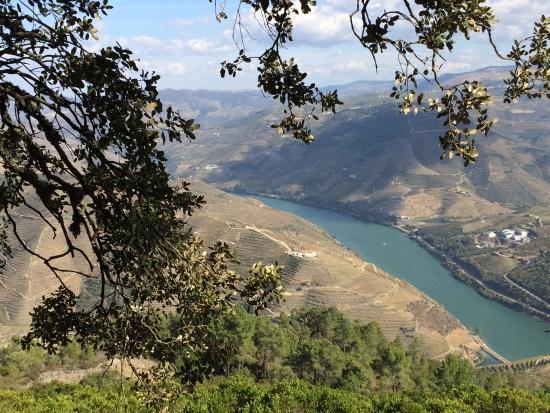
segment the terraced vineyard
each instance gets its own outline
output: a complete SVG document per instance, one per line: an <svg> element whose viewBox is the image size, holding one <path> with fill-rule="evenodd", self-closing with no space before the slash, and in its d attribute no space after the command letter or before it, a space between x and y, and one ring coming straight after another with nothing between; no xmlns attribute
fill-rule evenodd
<svg viewBox="0 0 550 413"><path fill-rule="evenodd" d="M363 261L313 224L290 214L274 210L255 200L230 195L203 184L197 184L194 190L206 193L207 207L191 217L190 222L194 230L209 244L221 241L229 243L233 247L238 263L235 268L245 274L254 262L272 263L277 262L284 267L282 275L286 293L286 300L270 309L273 313L288 312L303 306L335 306L351 318L364 322L377 321L387 336L393 339L399 337L405 344L417 338L428 355L438 359L450 352L455 352L474 359L481 345L446 311L430 299L408 284ZM32 257L14 242L14 253L0 277L0 338L24 331L29 322L29 313L42 297L52 293L60 283L55 277L38 259ZM61 237L53 238L53 232L43 223L21 210L16 211L18 230L29 247L44 255L62 251L63 243ZM83 258L77 257L56 264L68 269L84 269ZM82 281L79 276L67 274L63 280L78 292Z"/></svg>
<svg viewBox="0 0 550 413"><path fill-rule="evenodd" d="M28 305L22 305L23 303L28 304L28 300L26 298L30 296L29 272L31 264L31 256L17 242L16 238L11 235L10 240L13 256L7 260L6 266L0 274L0 306L6 314L5 324L14 324L21 323L25 313L29 311ZM23 215L15 215L17 218L17 228L20 233L22 238L30 248L36 248L40 235L40 231L36 231L36 227L43 225L36 219L28 218Z"/></svg>
<svg viewBox="0 0 550 413"><path fill-rule="evenodd" d="M30 313L33 307L39 304L43 296L47 296L57 289L60 283L54 274L37 258L26 252L12 234L10 241L12 248L12 256L8 257L6 265L0 273L0 342L4 341L14 334L19 334L25 331L30 321ZM64 241L61 236L54 237L53 232L44 222L22 207L12 213L16 223L18 233L29 248L44 256L50 256L64 251ZM84 258L78 255L73 258L67 257L55 261L55 265L60 268L72 270L83 270L85 266ZM65 273L62 277L64 283L74 291L79 291L82 281L81 276L71 273Z"/></svg>
<svg viewBox="0 0 550 413"><path fill-rule="evenodd" d="M435 358L440 358L452 351L473 359L481 346L460 323L441 307L409 284L394 278L372 264L363 261L353 253L341 246L327 234L309 222L290 214L272 209L256 200L229 195L204 184L196 184L193 189L206 195L207 207L191 218L193 229L209 243L223 241L233 246L239 263L236 268L244 274L254 262L271 263L275 261L284 266L282 277L286 292L286 301L270 309L273 313L288 312L300 307L333 306L338 308L349 317L365 323L376 321L380 324L386 336L392 339L398 338L407 344L416 338L426 353ZM312 253L315 257L306 258L300 255L300 251Z"/></svg>

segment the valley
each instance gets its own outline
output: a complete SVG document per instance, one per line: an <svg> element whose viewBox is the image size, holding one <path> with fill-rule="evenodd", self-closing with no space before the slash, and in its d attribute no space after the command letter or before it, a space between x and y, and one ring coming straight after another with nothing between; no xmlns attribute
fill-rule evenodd
<svg viewBox="0 0 550 413"><path fill-rule="evenodd" d="M291 214L270 208L262 202L226 193L206 184L194 181L193 192L204 194L208 204L189 219L193 230L209 245L222 241L230 244L239 263L234 268L245 275L254 262L272 263L277 262L284 266L283 277L285 300L279 305L271 307L266 314L273 315L309 307L336 307L352 320L357 320L364 324L373 321L378 322L385 336L392 340L398 339L405 345L417 341L425 354L434 359L442 359L451 352L478 363L483 342L437 302L405 281L394 277L378 266L364 260L312 223ZM1 341L6 344L11 336L25 334L30 321L29 311L45 296L52 294L59 285L59 280L36 258L31 257L26 251L16 247L1 275L0 300L4 315L0 323ZM43 255L52 254L61 249L62 242L44 222L30 218L24 207L12 214L19 230L29 247ZM94 293L94 286L75 274L68 273L62 280L76 291L80 291L83 299ZM84 270L85 262L77 256L58 263L63 269Z"/></svg>
<svg viewBox="0 0 550 413"><path fill-rule="evenodd" d="M437 137L442 127L437 119L420 112L416 117L399 115L395 104L385 97L385 84L366 83L363 95L359 86L343 87L345 104L335 115L326 115L313 125L317 138L311 146L303 145L286 136L277 135L269 126L279 116L276 108L262 108L250 122L250 116L225 122L209 122L197 141L167 149L172 173L177 177L203 180L228 191L279 196L307 204L340 211L359 218L398 226L407 231L416 231L418 241L430 246L455 276L469 283L489 297L543 318L550 317L548 289L550 269L545 255L550 241L547 227L550 204L550 187L548 117L550 109L538 100L522 101L512 106L497 103L504 68L488 68L475 73L497 96L496 103L491 107L492 115L499 118L494 130L489 136L478 141L480 156L477 163L465 168L459 160L439 160ZM485 233L510 228L529 230L532 243L510 247L476 248L476 240ZM450 83L464 75L449 76L445 79Z"/></svg>
<svg viewBox="0 0 550 413"><path fill-rule="evenodd" d="M253 262L278 262L285 266L286 302L270 310L276 313L304 307L334 306L360 322L379 321L386 337L409 343L416 339L430 357L441 359L452 351L475 361L483 346L502 360L515 360L546 352L548 339L539 320L505 308L474 293L468 283L484 296L548 320L550 313L547 251L550 240L550 192L547 143L547 109L533 101L522 102L511 109L498 104L493 109L500 121L494 133L480 143L481 161L465 170L459 161L439 161L435 138L442 127L432 117L420 114L414 118L397 115L395 105L385 97L386 82L361 82L343 88L346 104L336 115L326 115L313 125L318 135L310 147L275 133L269 126L279 115L277 106L254 92L162 91L163 98L203 124L196 141L167 146L166 153L172 177L192 181L194 191L206 193L207 206L190 220L194 229L209 242L223 240L235 248L240 264L236 269L246 272ZM59 282L23 251L16 249L0 284L0 330L3 339L26 330L29 312L42 296L54 291ZM247 200L214 188L244 194L263 194L297 201L295 213L305 205L342 212L353 223L342 233L322 221L310 223L267 207L274 198L263 198L263 202ZM364 220L395 226L374 231L392 231L412 246L388 246L389 256L381 256L363 238L352 235L358 227L374 225ZM23 210L15 212L30 247L52 252L59 241L43 223L30 221ZM482 244L488 232L498 233L509 227L528 231L529 244ZM508 322L518 339L510 341L506 330L497 331ZM81 279L69 276L67 281L79 292ZM64 265L76 268L85 264L77 259ZM497 68L481 73L491 78ZM430 276L418 282L422 273ZM472 333L479 332L485 343ZM411 248L412 255L401 254ZM430 251L439 261L418 246Z"/></svg>
<svg viewBox="0 0 550 413"><path fill-rule="evenodd" d="M275 313L286 312L305 307L336 307L352 320L359 320L363 325L373 320L379 323L386 337L392 339L399 338L402 343L410 343L416 339L423 350L432 358L440 359L452 352L475 361L483 343L471 334L459 321L432 299L408 283L389 274L378 266L365 261L312 223L285 212L270 208L263 202L231 195L202 184L195 184L194 190L205 195L207 202L206 207L191 218L190 223L195 231L210 244L217 241L227 242L234 248L239 270L246 273L254 262L272 263L276 262L284 266L283 277L285 292L285 301L270 310Z"/></svg>
<svg viewBox="0 0 550 413"><path fill-rule="evenodd" d="M398 2L325 0L204 0L148 2L0 0L0 412L68 412L429 413L550 413L550 17L541 14L541 0L520 2L482 0Z"/></svg>

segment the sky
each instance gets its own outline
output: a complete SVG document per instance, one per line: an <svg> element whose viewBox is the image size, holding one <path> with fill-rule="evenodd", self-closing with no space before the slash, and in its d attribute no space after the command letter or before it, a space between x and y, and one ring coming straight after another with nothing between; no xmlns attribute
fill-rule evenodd
<svg viewBox="0 0 550 413"><path fill-rule="evenodd" d="M214 7L208 0L110 0L113 9L97 23L99 40L91 45L92 49L107 46L116 42L132 50L143 68L156 71L161 77L160 88L233 90L242 89L254 89L256 85L256 69L251 65L234 79L229 78L221 79L219 74L220 62L224 60L233 61L238 51L232 36L233 20L238 0L225 0L226 12L231 18L221 23L216 22ZM356 8L356 0L317 0L317 6L311 14L298 17L295 22L295 40L285 53L289 57L294 57L309 75L312 82L321 85L337 85L359 80L382 80L393 79L396 63L395 56L389 53L384 54L379 61L379 70L377 74L369 54L352 35L349 24L349 14ZM498 21L494 30L496 41L503 51L508 51L514 39L524 37L531 32L533 23L541 14L550 12L549 0L488 0L487 4L493 7ZM503 64L491 52L485 39L480 36L474 36L471 41L460 41L452 54L448 58L443 70L447 72L464 72L488 66ZM266 38L258 27L251 13L242 13L253 38L247 40L247 47L253 52L266 44ZM372 0L373 11L398 7L402 0Z"/></svg>

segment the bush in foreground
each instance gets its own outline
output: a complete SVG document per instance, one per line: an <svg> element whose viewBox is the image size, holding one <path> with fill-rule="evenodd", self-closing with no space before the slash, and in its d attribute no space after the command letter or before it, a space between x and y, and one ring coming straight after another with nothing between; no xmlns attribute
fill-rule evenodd
<svg viewBox="0 0 550 413"><path fill-rule="evenodd" d="M188 413L203 412L238 413L278 413L289 412L312 413L364 413L550 413L550 392L535 392L519 389L501 389L489 391L478 387L467 387L437 392L426 391L414 392L374 392L364 394L312 384L298 379L282 380L269 383L258 383L253 380L239 375L197 386L192 392L184 393L165 411ZM21 391L0 390L0 411L8 413L15 412L54 412L58 413L79 412L87 413L123 411L140 412L152 411L139 404L135 395L127 386L108 386L98 387L73 385L69 386L51 385L37 389Z"/></svg>

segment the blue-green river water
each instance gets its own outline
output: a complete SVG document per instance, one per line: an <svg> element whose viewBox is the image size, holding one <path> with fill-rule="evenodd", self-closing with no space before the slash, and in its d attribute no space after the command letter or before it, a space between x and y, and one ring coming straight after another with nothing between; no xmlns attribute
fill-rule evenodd
<svg viewBox="0 0 550 413"><path fill-rule="evenodd" d="M550 333L543 332L550 329L550 324L539 320L524 313L516 311L480 295L471 287L454 278L450 272L432 255L395 228L359 220L333 211L307 206L286 200L262 197L255 197L271 207L298 215L317 225L332 235L343 245L351 249L368 262L373 263L387 272L412 284L438 302L471 330L479 329L481 336L488 346L509 360L515 360L542 354L550 353Z"/></svg>

